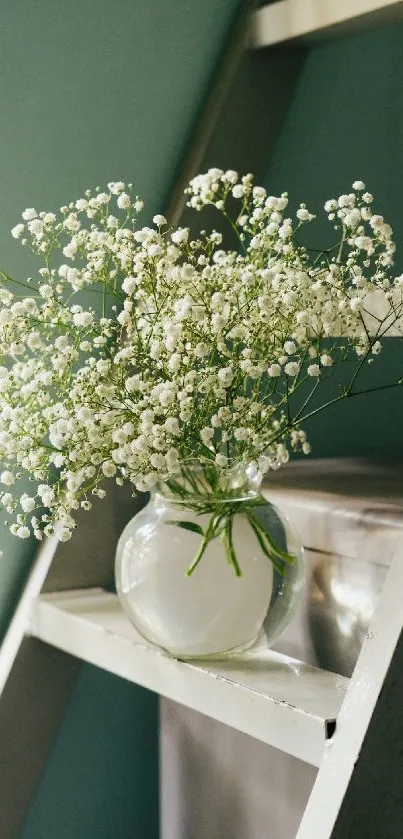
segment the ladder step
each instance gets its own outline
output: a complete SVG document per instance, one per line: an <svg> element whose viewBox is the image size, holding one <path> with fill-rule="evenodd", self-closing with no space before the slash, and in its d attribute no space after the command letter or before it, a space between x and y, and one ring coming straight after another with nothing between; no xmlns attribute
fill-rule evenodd
<svg viewBox="0 0 403 839"><path fill-rule="evenodd" d="M35 637L87 662L178 702L311 764L319 767L326 742L333 734L338 713L343 701L349 680L341 676L309 666L295 659L270 650L258 648L223 660L211 660L201 663L179 661L148 643L139 635L124 613L116 595L97 589L40 595L33 603L29 632Z"/></svg>
<svg viewBox="0 0 403 839"><path fill-rule="evenodd" d="M265 5L254 13L254 25L252 37L252 47L261 48L286 41L309 36L339 27L349 31L354 24L361 24L363 20L372 18L378 23L401 19L402 9L402 3L397 0L336 0L321 0L317 3L310 0L280 0Z"/></svg>

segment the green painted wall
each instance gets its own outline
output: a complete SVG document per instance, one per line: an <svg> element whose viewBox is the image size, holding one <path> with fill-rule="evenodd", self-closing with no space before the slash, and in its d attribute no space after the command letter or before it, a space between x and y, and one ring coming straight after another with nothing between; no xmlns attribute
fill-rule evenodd
<svg viewBox="0 0 403 839"><path fill-rule="evenodd" d="M66 5L45 0L2 1L0 11L0 264L18 276L30 271L24 253L8 235L23 206L53 207L81 194L85 188L117 177L133 181L148 200L149 216L166 202L239 0L147 0L71 0ZM363 178L379 198L379 204L394 226L398 245L403 233L402 185L403 115L403 29L401 25L319 45L310 51L265 180L272 192L286 189L316 208L329 196L345 190L354 178ZM84 667L22 835L22 839L150 839L157 834L156 768L157 764L156 701L149 694L90 667ZM399 422L403 401L400 393L340 406L311 427L316 455L403 453ZM0 627L5 625L32 556L32 547L13 542L2 528L0 540L5 556L0 566ZM403 371L403 354L393 341L382 364L386 372Z"/></svg>
<svg viewBox="0 0 403 839"><path fill-rule="evenodd" d="M55 742L37 793L20 839L121 839L156 839L158 832L159 811L158 804L158 728L157 701L155 695L96 668L86 665L82 669L66 714Z"/></svg>
<svg viewBox="0 0 403 839"><path fill-rule="evenodd" d="M289 112L268 167L265 183L272 194L286 190L294 197L294 205L305 200L313 212L319 211L326 199L349 191L353 180L362 178L377 198L377 208L392 224L398 249L396 269L400 274L403 268L403 24L397 24L356 35L326 41L310 50L304 63ZM403 416L403 390L380 393L341 403L311 422L310 433L314 454L318 456L403 454L403 435L401 431L401 420ZM403 349L401 341L391 339L385 353L372 368L372 382L393 381L403 374Z"/></svg>
<svg viewBox="0 0 403 839"><path fill-rule="evenodd" d="M2 0L0 11L0 265L17 277L31 273L31 263L9 233L25 206L50 209L82 195L86 188L115 179L132 180L147 200L147 217L164 208L229 32L240 0L113 0L69 0L68 4L45 0ZM85 666L23 832L23 839L142 839L157 836L157 699L150 694ZM0 631L4 631L32 558L33 546L15 541L3 526L0 530L0 547L5 553L0 565Z"/></svg>

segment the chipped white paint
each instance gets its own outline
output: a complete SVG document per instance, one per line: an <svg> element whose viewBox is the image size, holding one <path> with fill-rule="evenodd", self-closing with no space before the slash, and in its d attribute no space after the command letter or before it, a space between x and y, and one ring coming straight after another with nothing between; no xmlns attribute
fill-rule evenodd
<svg viewBox="0 0 403 839"><path fill-rule="evenodd" d="M0 696L10 674L13 664L28 627L33 602L41 590L55 553L58 543L58 539L50 539L44 543L39 551L23 592L0 649Z"/></svg>
<svg viewBox="0 0 403 839"><path fill-rule="evenodd" d="M329 29L338 25L352 22L356 19L384 12L390 20L401 11L402 3L395 0L279 0L255 12L252 30L252 46L256 48L264 47L289 40L306 36Z"/></svg>
<svg viewBox="0 0 403 839"><path fill-rule="evenodd" d="M62 650L196 710L316 766L320 763L327 736L327 725L335 720L342 704L348 682L346 678L310 667L297 660L266 649L233 656L225 661L184 663L174 659L146 642L140 637L123 612L116 596L99 590L44 595L34 603L30 630L34 636Z"/></svg>

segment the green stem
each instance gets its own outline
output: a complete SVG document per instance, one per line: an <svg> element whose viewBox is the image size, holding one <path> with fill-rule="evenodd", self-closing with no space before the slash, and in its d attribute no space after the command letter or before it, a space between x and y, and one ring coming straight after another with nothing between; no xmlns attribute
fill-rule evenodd
<svg viewBox="0 0 403 839"><path fill-rule="evenodd" d="M206 533L192 563L189 567L186 573L186 576L191 576L197 567L201 560L212 538Z"/></svg>
<svg viewBox="0 0 403 839"><path fill-rule="evenodd" d="M237 559L236 554L233 543L232 531L233 525L233 516L230 516L227 520L225 528L221 536L229 563L231 564L237 577L242 577L242 572Z"/></svg>
<svg viewBox="0 0 403 839"><path fill-rule="evenodd" d="M256 522L252 517L248 517L249 522L252 529L255 535L259 545L262 551L272 563L276 571L282 575L285 573L283 567L273 554L268 548L264 541L262 532L261 528L257 526Z"/></svg>
<svg viewBox="0 0 403 839"><path fill-rule="evenodd" d="M289 564L294 564L295 560L295 556L281 549L267 531L254 516L251 512L248 516L250 522L252 521L261 531L262 535L269 545L272 552L283 562Z"/></svg>

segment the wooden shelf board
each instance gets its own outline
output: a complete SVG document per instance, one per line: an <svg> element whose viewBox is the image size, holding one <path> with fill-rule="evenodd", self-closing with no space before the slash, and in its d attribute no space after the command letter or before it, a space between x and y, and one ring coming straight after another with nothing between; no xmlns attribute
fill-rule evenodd
<svg viewBox="0 0 403 839"><path fill-rule="evenodd" d="M254 13L251 43L252 47L260 48L295 39L307 37L341 27L350 27L372 17L378 22L398 19L403 14L403 1L391 0L280 0L264 6Z"/></svg>
<svg viewBox="0 0 403 839"><path fill-rule="evenodd" d="M219 661L199 662L180 662L144 641L134 628L122 610L117 597L100 589L42 595L33 602L29 632L39 639L83 660L194 709L309 763L319 767L326 742L334 730L335 722L346 692L348 680L332 673L313 668L297 660L269 650L260 648Z"/></svg>

